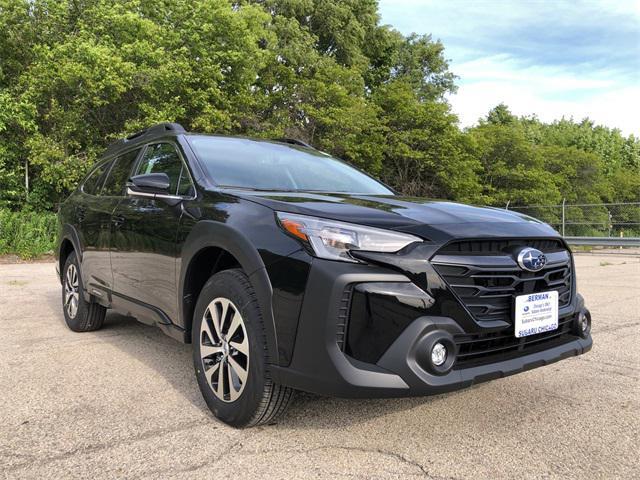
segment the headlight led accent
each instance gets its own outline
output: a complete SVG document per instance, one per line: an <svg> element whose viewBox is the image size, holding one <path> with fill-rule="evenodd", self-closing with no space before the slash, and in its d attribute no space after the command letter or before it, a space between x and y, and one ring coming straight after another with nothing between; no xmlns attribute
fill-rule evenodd
<svg viewBox="0 0 640 480"><path fill-rule="evenodd" d="M316 256L327 259L354 262L358 262L349 254L349 250L358 250L393 253L412 243L423 241L417 236L376 228L307 216L282 212L277 212L277 217L281 227L291 235L308 244Z"/></svg>

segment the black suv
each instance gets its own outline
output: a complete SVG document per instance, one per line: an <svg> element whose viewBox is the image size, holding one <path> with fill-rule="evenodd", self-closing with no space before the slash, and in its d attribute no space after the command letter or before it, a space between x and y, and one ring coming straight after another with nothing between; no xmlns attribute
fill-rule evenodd
<svg viewBox="0 0 640 480"><path fill-rule="evenodd" d="M586 352L591 348L590 315L577 291L572 254L563 239L549 225L510 211L398 196L387 186L327 154L293 139L267 140L187 133L179 124L160 124L114 143L74 193L60 206L58 254L65 322L74 332L100 329L108 308L152 325L181 342L192 343L196 377L207 405L222 421L240 427L272 422L287 406L295 389L336 396L373 397L437 394L519 372Z"/></svg>

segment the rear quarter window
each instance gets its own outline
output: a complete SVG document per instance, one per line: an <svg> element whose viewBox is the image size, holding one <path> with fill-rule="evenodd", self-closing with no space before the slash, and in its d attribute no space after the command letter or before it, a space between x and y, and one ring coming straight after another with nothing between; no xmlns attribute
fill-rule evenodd
<svg viewBox="0 0 640 480"><path fill-rule="evenodd" d="M108 172L112 162L112 160L109 160L98 165L87 177L83 183L81 189L85 193L91 195L97 195L100 191L106 175Z"/></svg>
<svg viewBox="0 0 640 480"><path fill-rule="evenodd" d="M112 167L101 191L101 195L110 196L124 196L126 183L129 178L135 161L141 149L138 149L122 154L115 159L115 163Z"/></svg>

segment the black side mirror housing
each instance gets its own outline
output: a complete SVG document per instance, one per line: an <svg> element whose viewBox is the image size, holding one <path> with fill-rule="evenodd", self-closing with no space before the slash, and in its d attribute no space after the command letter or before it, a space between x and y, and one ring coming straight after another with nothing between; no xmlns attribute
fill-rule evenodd
<svg viewBox="0 0 640 480"><path fill-rule="evenodd" d="M169 194L170 182L168 175L165 173L151 173L147 174L142 174L131 177L128 186L133 192L165 195Z"/></svg>

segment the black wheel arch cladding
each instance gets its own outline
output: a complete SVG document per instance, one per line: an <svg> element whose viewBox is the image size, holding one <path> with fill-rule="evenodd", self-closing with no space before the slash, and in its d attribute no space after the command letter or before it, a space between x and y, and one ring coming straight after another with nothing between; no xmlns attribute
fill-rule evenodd
<svg viewBox="0 0 640 480"><path fill-rule="evenodd" d="M195 225L188 236L182 249L181 260L182 264L178 287L180 292L184 292L187 275L192 259L203 249L212 247L219 248L230 253L239 262L240 266L249 279L255 291L262 314L270 359L276 359L278 350L276 336L275 322L271 306L273 291L264 263L257 250L243 234L229 225L213 221L203 220ZM192 314L194 310L196 298L190 307L182 294L180 300L181 319L185 329L190 330L192 322Z"/></svg>

